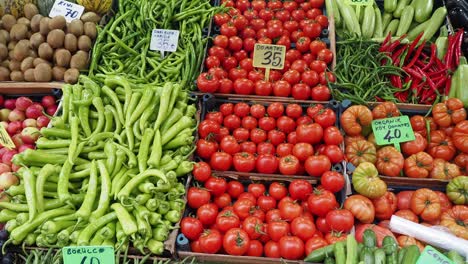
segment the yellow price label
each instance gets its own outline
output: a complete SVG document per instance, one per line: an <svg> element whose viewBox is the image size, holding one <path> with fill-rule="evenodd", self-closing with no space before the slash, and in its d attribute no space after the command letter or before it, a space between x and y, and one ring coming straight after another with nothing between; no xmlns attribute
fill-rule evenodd
<svg viewBox="0 0 468 264"><path fill-rule="evenodd" d="M360 5L364 6L371 5L374 3L374 0L346 0L346 3L350 5Z"/></svg>
<svg viewBox="0 0 468 264"><path fill-rule="evenodd" d="M284 67L285 61L286 47L282 45L262 44L255 44L254 48L253 65L254 67L261 68L273 69L282 70Z"/></svg>
<svg viewBox="0 0 468 264"><path fill-rule="evenodd" d="M2 125L0 125L0 145L1 145L9 149L12 149L16 147L14 144L14 143L8 133Z"/></svg>

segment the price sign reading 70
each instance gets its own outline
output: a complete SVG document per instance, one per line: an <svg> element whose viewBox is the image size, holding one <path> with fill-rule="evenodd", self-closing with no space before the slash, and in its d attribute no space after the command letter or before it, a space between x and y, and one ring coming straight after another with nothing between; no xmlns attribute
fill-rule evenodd
<svg viewBox="0 0 468 264"><path fill-rule="evenodd" d="M270 69L274 69L281 70L284 68L286 49L286 47L282 45L260 44L255 44L254 48L253 61L253 66L259 68L266 68L265 75L265 80L269 80L269 73Z"/></svg>

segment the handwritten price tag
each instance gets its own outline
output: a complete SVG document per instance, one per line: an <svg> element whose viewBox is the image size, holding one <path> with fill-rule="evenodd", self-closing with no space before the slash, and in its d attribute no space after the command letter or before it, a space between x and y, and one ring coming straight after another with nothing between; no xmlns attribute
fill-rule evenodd
<svg viewBox="0 0 468 264"><path fill-rule="evenodd" d="M0 126L0 145L1 145L9 149L12 149L16 147L14 144L14 143L8 133L3 126Z"/></svg>
<svg viewBox="0 0 468 264"><path fill-rule="evenodd" d="M71 22L72 20L79 19L83 13L85 9L83 6L63 0L56 0L49 14L49 17L64 16L67 22Z"/></svg>
<svg viewBox="0 0 468 264"><path fill-rule="evenodd" d="M63 253L63 258L64 264L115 264L114 251L113 247L109 246L77 246L73 247L64 247L62 251Z"/></svg>
<svg viewBox="0 0 468 264"><path fill-rule="evenodd" d="M171 52L175 52L177 50L178 44L179 32L180 31L176 30L154 29L152 32L152 36L150 46L150 50L156 50L164 52L167 51Z"/></svg>
<svg viewBox="0 0 468 264"><path fill-rule="evenodd" d="M285 57L286 51L286 47L282 45L260 44L255 44L254 49L253 67L276 69L280 70L284 68Z"/></svg>
<svg viewBox="0 0 468 264"><path fill-rule="evenodd" d="M397 149L400 150L399 143L404 142L415 140L415 136L408 116L400 116L398 117L390 118L374 120L372 123L372 128L376 141L377 145L383 145L394 144Z"/></svg>
<svg viewBox="0 0 468 264"><path fill-rule="evenodd" d="M417 264L453 264L454 262L431 246L426 246L424 250L418 259L416 263Z"/></svg>
<svg viewBox="0 0 468 264"><path fill-rule="evenodd" d="M346 0L346 3L350 5L360 5L364 6L371 5L374 3L374 0Z"/></svg>

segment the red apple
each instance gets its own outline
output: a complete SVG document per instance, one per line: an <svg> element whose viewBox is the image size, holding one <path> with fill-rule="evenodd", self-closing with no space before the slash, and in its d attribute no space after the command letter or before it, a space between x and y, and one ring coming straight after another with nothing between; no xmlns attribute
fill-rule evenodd
<svg viewBox="0 0 468 264"><path fill-rule="evenodd" d="M1 174L0 175L0 189L4 189L3 190L7 189L11 186L13 185L17 185L19 183L19 179L13 173L9 172L5 172Z"/></svg>
<svg viewBox="0 0 468 264"><path fill-rule="evenodd" d="M23 128L28 127L37 127L37 123L36 119L28 118L29 119L25 119L22 124Z"/></svg>
<svg viewBox="0 0 468 264"><path fill-rule="evenodd" d="M40 104L36 104L36 103L30 106L26 109L26 117L28 118L32 118L36 119L40 116L44 114L42 113L44 109Z"/></svg>
<svg viewBox="0 0 468 264"><path fill-rule="evenodd" d="M21 134L21 138L24 143L29 144L34 144L35 141L39 138L40 134L39 129L38 129L35 127L26 127L22 130Z"/></svg>
<svg viewBox="0 0 468 264"><path fill-rule="evenodd" d="M9 172L11 171L11 167L6 164L2 163L0 163L0 174L4 173L5 172Z"/></svg>
<svg viewBox="0 0 468 264"><path fill-rule="evenodd" d="M4 107L9 109L11 110L15 109L16 105L16 99L7 99L6 101L5 99L4 106Z"/></svg>
<svg viewBox="0 0 468 264"><path fill-rule="evenodd" d="M35 148L34 145L28 144L24 144L18 148L19 153L20 153L26 150L27 149L33 149Z"/></svg>
<svg viewBox="0 0 468 264"><path fill-rule="evenodd" d="M16 134L11 137L13 142L14 143L16 148L18 148L24 144L23 140L22 139L21 134Z"/></svg>
<svg viewBox="0 0 468 264"><path fill-rule="evenodd" d="M25 113L18 109L15 109L9 113L8 120L12 122L13 121L23 121L25 118Z"/></svg>
<svg viewBox="0 0 468 264"><path fill-rule="evenodd" d="M48 115L53 116L56 112L58 108L58 106L57 105L53 105L49 107L47 107L46 112Z"/></svg>
<svg viewBox="0 0 468 264"><path fill-rule="evenodd" d="M13 172L17 172L21 167L20 165L12 164L11 167Z"/></svg>
<svg viewBox="0 0 468 264"><path fill-rule="evenodd" d="M5 131L8 127L9 123L5 121L1 121L0 124L2 126L5 128Z"/></svg>
<svg viewBox="0 0 468 264"><path fill-rule="evenodd" d="M11 135L13 135L20 132L22 128L22 123L19 121L14 121L8 124L7 132Z"/></svg>
<svg viewBox="0 0 468 264"><path fill-rule="evenodd" d="M8 117L11 111L10 109L4 108L0 110L0 121L8 121Z"/></svg>
<svg viewBox="0 0 468 264"><path fill-rule="evenodd" d="M2 157L2 162L10 166L12 165L12 162L11 161L14 155L16 155L18 152L15 150L8 150L7 153L6 151Z"/></svg>
<svg viewBox="0 0 468 264"><path fill-rule="evenodd" d="M55 105L56 101L54 97L50 95L46 95L48 96L44 96L41 101L42 106L45 108L51 107L51 106Z"/></svg>
<svg viewBox="0 0 468 264"><path fill-rule="evenodd" d="M47 127L50 121L51 120L47 117L42 115L37 118L37 128Z"/></svg>
<svg viewBox="0 0 468 264"><path fill-rule="evenodd" d="M30 98L22 96L22 97L17 98L15 105L17 109L22 110L20 111L25 111L27 108L33 104L33 102Z"/></svg>

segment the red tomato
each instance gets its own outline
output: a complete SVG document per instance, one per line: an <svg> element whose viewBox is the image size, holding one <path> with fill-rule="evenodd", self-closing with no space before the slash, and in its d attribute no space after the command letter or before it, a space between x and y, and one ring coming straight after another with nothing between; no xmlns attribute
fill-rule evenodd
<svg viewBox="0 0 468 264"><path fill-rule="evenodd" d="M295 119L299 118L302 114L303 111L301 106L298 104L288 104L286 108L286 115L291 118Z"/></svg>
<svg viewBox="0 0 468 264"><path fill-rule="evenodd" d="M336 209L334 210L329 212L326 216L326 220L329 225L331 229L331 230L341 232L347 232L351 230L351 229L354 225L354 217L352 213L348 210L346 209Z"/></svg>
<svg viewBox="0 0 468 264"><path fill-rule="evenodd" d="M280 213L281 219L283 219L287 221L291 221L296 218L300 216L302 213L302 207L297 203L293 201L285 201L287 202L280 203L278 206Z"/></svg>
<svg viewBox="0 0 468 264"><path fill-rule="evenodd" d="M229 129L225 127L221 127L219 133L218 132L215 136L215 140L218 142L222 142L220 141L225 137L230 135L230 133ZM236 122L238 122L234 119L231 119Z"/></svg>
<svg viewBox="0 0 468 264"><path fill-rule="evenodd" d="M328 244L326 240L320 237L316 236L314 237L313 237L308 240L307 241L305 245L305 251L306 255L308 255L312 252L320 248L327 246Z"/></svg>
<svg viewBox="0 0 468 264"><path fill-rule="evenodd" d="M288 156L281 157L279 163L279 170L281 174L286 175L296 175L299 169L299 165L300 165L298 158L292 155L288 155Z"/></svg>
<svg viewBox="0 0 468 264"><path fill-rule="evenodd" d="M280 239L279 243L280 253L282 258L294 260L301 259L302 259L304 254L304 245L303 241L299 238L295 236L285 236Z"/></svg>
<svg viewBox="0 0 468 264"><path fill-rule="evenodd" d="M323 233L329 233L331 231L330 227L326 221L326 217L318 217L316 221L316 226L319 231Z"/></svg>
<svg viewBox="0 0 468 264"><path fill-rule="evenodd" d="M330 145L340 145L343 141L344 140L343 136L338 128L334 126L329 126L331 127L327 127L324 131L324 140L325 144Z"/></svg>
<svg viewBox="0 0 468 264"><path fill-rule="evenodd" d="M290 68L298 71L302 74L307 68L307 64L304 60L300 59L293 62L292 63Z"/></svg>
<svg viewBox="0 0 468 264"><path fill-rule="evenodd" d="M242 117L246 117L250 112L250 106L247 104L243 102L235 104L234 109L234 114L242 118Z"/></svg>
<svg viewBox="0 0 468 264"><path fill-rule="evenodd" d="M252 183L248 185L248 192L253 194L255 198L257 198L261 196L265 193L266 190L264 185L259 183Z"/></svg>
<svg viewBox="0 0 468 264"><path fill-rule="evenodd" d="M239 152L240 150L240 146L234 136L226 136L221 140L220 145L220 149L225 152L231 155L233 155Z"/></svg>
<svg viewBox="0 0 468 264"><path fill-rule="evenodd" d="M236 201L233 206L234 212L238 215L241 220L243 220L249 216L251 210L255 205L251 200L247 199L240 199Z"/></svg>
<svg viewBox="0 0 468 264"><path fill-rule="evenodd" d="M330 170L331 168L331 164L330 160L327 156L323 155L318 155L316 156L312 156L308 158L305 162L305 169L309 175L316 177L321 177L323 173Z"/></svg>
<svg viewBox="0 0 468 264"><path fill-rule="evenodd" d="M236 153L233 157L233 165L235 170L241 172L250 172L254 170L255 168L255 157L253 154L246 152L238 152L240 153Z"/></svg>
<svg viewBox="0 0 468 264"><path fill-rule="evenodd" d="M269 210L266 214L266 222L269 223L274 222L272 221L277 221L281 220L280 210L278 209L271 209L273 210Z"/></svg>
<svg viewBox="0 0 468 264"><path fill-rule="evenodd" d="M233 114L234 108L234 104L230 103L225 103L221 105L220 104L219 111L224 115L222 116L227 116Z"/></svg>
<svg viewBox="0 0 468 264"><path fill-rule="evenodd" d="M309 157L313 155L314 151L313 147L311 144L307 143L298 143L296 144L295 144L292 150L292 154L295 156L302 162L306 161Z"/></svg>
<svg viewBox="0 0 468 264"><path fill-rule="evenodd" d="M190 240L196 240L199 238L203 231L203 225L199 219L192 217L184 217L181 222L180 225L181 232Z"/></svg>
<svg viewBox="0 0 468 264"><path fill-rule="evenodd" d="M309 211L313 214L318 216L325 217L328 213L329 212L334 209L338 206L338 204L335 197L332 192L325 190L320 190L316 189L308 198L307 202L308 204Z"/></svg>
<svg viewBox="0 0 468 264"><path fill-rule="evenodd" d="M248 79L254 82L254 89L255 91L255 86L256 82L263 80L264 80L264 76L263 72L262 72L258 70L250 70L248 74Z"/></svg>
<svg viewBox="0 0 468 264"><path fill-rule="evenodd" d="M239 200L245 199L250 200L255 206L257 199L253 196L254 195L248 192L244 192L239 195L238 200Z"/></svg>
<svg viewBox="0 0 468 264"><path fill-rule="evenodd" d="M301 53L296 49L291 49L286 52L286 57L285 55L286 60L292 62L301 58Z"/></svg>
<svg viewBox="0 0 468 264"><path fill-rule="evenodd" d="M250 240L249 247L246 253L245 254L246 256L261 257L263 254L263 246L261 242L257 240Z"/></svg>
<svg viewBox="0 0 468 264"><path fill-rule="evenodd" d="M214 112L208 112L205 116L205 120L211 120L218 123L218 124L222 124L223 122L223 116L221 112L217 111L212 111Z"/></svg>
<svg viewBox="0 0 468 264"><path fill-rule="evenodd" d="M275 155L275 149L274 145L268 142L260 142L257 146L257 150L256 154L260 155L265 154Z"/></svg>
<svg viewBox="0 0 468 264"><path fill-rule="evenodd" d="M234 131L232 133L233 136L237 142L243 142L248 140L250 136L250 133L248 129L241 127L234 129Z"/></svg>
<svg viewBox="0 0 468 264"><path fill-rule="evenodd" d="M209 226L213 225L216 221L216 218L218 214L218 207L213 203L206 203L208 204L204 204L197 209L197 217L204 226Z"/></svg>
<svg viewBox="0 0 468 264"><path fill-rule="evenodd" d="M340 147L339 147L335 145L327 145L329 146L325 146L323 154L327 156L330 160L332 164L335 164L344 160L344 156L343 152Z"/></svg>
<svg viewBox="0 0 468 264"><path fill-rule="evenodd" d="M287 191L286 187L282 184L277 182L273 182L269 187L269 195L278 201L287 196Z"/></svg>
<svg viewBox="0 0 468 264"><path fill-rule="evenodd" d="M276 125L279 130L283 132L288 134L292 132L296 129L296 124L293 119L287 116L280 116L276 121Z"/></svg>
<svg viewBox="0 0 468 264"><path fill-rule="evenodd" d="M214 229L208 229L210 230L205 230L200 237L198 241L199 241L200 250L205 253L214 254L218 252L221 248L222 244L222 236L220 232L218 230Z"/></svg>
<svg viewBox="0 0 468 264"><path fill-rule="evenodd" d="M228 72L228 76L233 78L233 80L244 77L246 75L246 71L242 69L237 70L236 68L238 64L238 60L234 57L230 56L223 59L222 65L226 72L227 71Z"/></svg>
<svg viewBox="0 0 468 264"><path fill-rule="evenodd" d="M264 96L268 96L272 93L273 89L273 86L271 82L262 80L260 80L255 82L255 94L257 95Z"/></svg>
<svg viewBox="0 0 468 264"><path fill-rule="evenodd" d="M230 181L227 185L227 192L233 199L240 197L238 196L244 192L244 188L242 184L240 182L236 181Z"/></svg>
<svg viewBox="0 0 468 264"><path fill-rule="evenodd" d="M295 145L288 143L280 143L276 148L276 153L279 157L283 157L292 154L293 146Z"/></svg>
<svg viewBox="0 0 468 264"><path fill-rule="evenodd" d="M230 205L231 203L231 198L229 194L227 193L223 193L223 194L214 198L214 203L221 209L226 207Z"/></svg>
<svg viewBox="0 0 468 264"><path fill-rule="evenodd" d="M324 61L316 60L310 64L310 69L320 74L321 73L325 71L327 67L327 65Z"/></svg>
<svg viewBox="0 0 468 264"><path fill-rule="evenodd" d="M272 174L276 172L278 167L278 160L275 156L267 154L262 154L257 157L256 164L256 168L259 173L261 173Z"/></svg>
<svg viewBox="0 0 468 264"><path fill-rule="evenodd" d="M264 106L260 104L255 104L251 106L250 111L251 116L258 119L264 117L266 112L266 110Z"/></svg>
<svg viewBox="0 0 468 264"><path fill-rule="evenodd" d="M328 83L328 82L333 83L337 80L336 79L332 72L321 72L320 75L320 84L325 85L329 84Z"/></svg>
<svg viewBox="0 0 468 264"><path fill-rule="evenodd" d="M289 133L287 137L287 142L291 144L296 144L297 142L297 135L295 131L290 133Z"/></svg>
<svg viewBox="0 0 468 264"><path fill-rule="evenodd" d="M246 253L249 248L250 240L246 232L243 230L239 228L233 228L235 229L231 229L224 235L223 242L223 247L226 252L231 255L235 255L239 256L244 254L245 253Z"/></svg>
<svg viewBox="0 0 468 264"><path fill-rule="evenodd" d="M262 235L262 234L266 232L266 225L258 218L254 216L248 216L242 223L242 228L248 235L250 239L259 239Z"/></svg>
<svg viewBox="0 0 468 264"><path fill-rule="evenodd" d="M290 183L289 188L289 193L292 199L297 200L306 200L308 196L312 193L312 186L308 181L304 180L294 180Z"/></svg>
<svg viewBox="0 0 468 264"><path fill-rule="evenodd" d="M226 171L230 169L232 164L232 156L227 153L223 152L216 152L211 155L210 161L210 165L212 169L222 171Z"/></svg>
<svg viewBox="0 0 468 264"><path fill-rule="evenodd" d="M218 35L214 38L213 43L214 45L222 48L226 48L228 47L228 43L229 39L227 36L222 35Z"/></svg>
<svg viewBox="0 0 468 264"><path fill-rule="evenodd" d="M290 227L288 223L284 221L273 221L267 224L267 232L272 241L278 242L282 237L287 236L290 231Z"/></svg>
<svg viewBox="0 0 468 264"><path fill-rule="evenodd" d="M302 82L310 87L313 87L319 83L319 74L316 72L312 70L308 70L304 72L303 72L301 76L301 78Z"/></svg>
<svg viewBox="0 0 468 264"><path fill-rule="evenodd" d="M313 19L315 20L317 16L321 15L322 13L322 11L320 9L316 8L311 5L312 9L308 10L306 14L309 19Z"/></svg>
<svg viewBox="0 0 468 264"><path fill-rule="evenodd" d="M264 248L265 256L271 258L280 258L281 256L280 252L279 243L273 241L269 241L265 244Z"/></svg>
<svg viewBox="0 0 468 264"><path fill-rule="evenodd" d="M311 41L309 37L304 36L304 37L299 38L296 43L296 49L301 52L304 53L308 52Z"/></svg>
<svg viewBox="0 0 468 264"><path fill-rule="evenodd" d="M333 232L327 233L325 237L326 241L330 244L334 244L341 241L345 241L348 234L347 233L335 232L331 231Z"/></svg>
<svg viewBox="0 0 468 264"><path fill-rule="evenodd" d="M410 209L410 202L414 191L402 191L398 193L396 197L397 197L397 207L399 210Z"/></svg>
<svg viewBox="0 0 468 264"><path fill-rule="evenodd" d="M229 37L236 36L238 32L237 31L236 27L230 22L229 22L222 25L221 24L220 30L221 34L226 36Z"/></svg>
<svg viewBox="0 0 468 264"><path fill-rule="evenodd" d="M257 152L257 148L256 144L250 141L246 141L248 142L243 142L240 144L241 148L241 152L247 152L252 154L256 154Z"/></svg>
<svg viewBox="0 0 468 264"><path fill-rule="evenodd" d="M298 71L291 69L287 71L283 74L283 80L287 81L289 84L293 85L297 83L301 80L301 75Z"/></svg>
<svg viewBox="0 0 468 264"><path fill-rule="evenodd" d="M267 112L269 116L274 118L278 118L283 115L285 109L284 108L283 104L274 102L276 103L274 103L270 104L267 108Z"/></svg>
<svg viewBox="0 0 468 264"><path fill-rule="evenodd" d="M257 119L251 116L245 116L247 117L243 117L241 123L242 123L242 127L246 129L251 130L256 128L258 124Z"/></svg>
<svg viewBox="0 0 468 264"><path fill-rule="evenodd" d="M313 21L311 22L306 24L302 29L305 35L306 36L312 39L314 39L320 36L322 29L320 24L315 21Z"/></svg>
<svg viewBox="0 0 468 264"><path fill-rule="evenodd" d="M217 229L223 233L224 233L233 228L236 228L240 226L240 221L237 215L231 210L223 210L217 215L216 220L216 225Z"/></svg>
<svg viewBox="0 0 468 264"><path fill-rule="evenodd" d="M200 91L208 93L212 93L216 92L219 87L219 79L215 76L208 73L201 73L197 79L197 86Z"/></svg>
<svg viewBox="0 0 468 264"><path fill-rule="evenodd" d="M220 59L218 57L214 56L208 56L205 61L205 64L208 69L213 69L211 68L219 67L221 64ZM217 75L216 77L218 77Z"/></svg>
<svg viewBox="0 0 468 264"><path fill-rule="evenodd" d="M315 225L312 220L306 217L296 217L291 223L291 233L304 241L306 241L314 236L316 229Z"/></svg>
<svg viewBox="0 0 468 264"><path fill-rule="evenodd" d="M246 78L238 78L240 79L236 79L233 84L233 89L236 94L248 95L253 93L254 89L254 83L253 81Z"/></svg>
<svg viewBox="0 0 468 264"><path fill-rule="evenodd" d="M317 54L317 59L320 60L324 61L325 63L330 64L332 62L333 58L333 53L328 49L321 49Z"/></svg>
<svg viewBox="0 0 468 264"><path fill-rule="evenodd" d="M194 166L192 173L195 179L200 182L204 182L207 180L211 177L211 168L208 164L208 163L202 161L197 163Z"/></svg>
<svg viewBox="0 0 468 264"><path fill-rule="evenodd" d="M322 186L327 190L333 193L339 192L344 186L345 184L345 180L344 176L340 173L335 171L327 171L322 174L321 179L320 181Z"/></svg>
<svg viewBox="0 0 468 264"><path fill-rule="evenodd" d="M310 96L310 86L305 83L298 83L293 86L291 92L292 97L297 100L308 100Z"/></svg>
<svg viewBox="0 0 468 264"><path fill-rule="evenodd" d="M291 91L291 86L287 81L283 80L278 80L280 81L276 81L273 85L273 94L276 96L284 97L288 97L290 95Z"/></svg>
<svg viewBox="0 0 468 264"><path fill-rule="evenodd" d="M226 192L227 187L227 183L225 179L223 178L211 177L205 182L204 186L212 195L217 196L219 196Z"/></svg>
<svg viewBox="0 0 468 264"><path fill-rule="evenodd" d="M272 130L268 131L268 140L275 146L276 146L282 143L286 140L286 136L284 132L277 130ZM294 122L293 120L293 124L295 124Z"/></svg>
<svg viewBox="0 0 468 264"><path fill-rule="evenodd" d="M296 129L297 136L298 142L303 142L308 143L313 145L318 143L322 140L323 136L323 129L319 124L313 123L311 124L307 124L299 125Z"/></svg>
<svg viewBox="0 0 468 264"><path fill-rule="evenodd" d="M201 188L195 187L190 187L187 194L187 201L188 205L192 208L197 209L203 205L209 203L211 197L210 193L206 190Z"/></svg>
<svg viewBox="0 0 468 264"><path fill-rule="evenodd" d="M267 212L272 209L275 209L276 207L276 199L271 196L265 195L261 195L257 200L257 206L262 210L265 212Z"/></svg>
<svg viewBox="0 0 468 264"><path fill-rule="evenodd" d="M317 115L314 116L314 121L320 125L325 129L326 128L335 125L336 121L336 115L334 111L331 109L327 108L318 112Z"/></svg>
<svg viewBox="0 0 468 264"><path fill-rule="evenodd" d="M250 131L250 140L256 144L258 144L265 141L267 138L267 133L262 129L257 128Z"/></svg>

